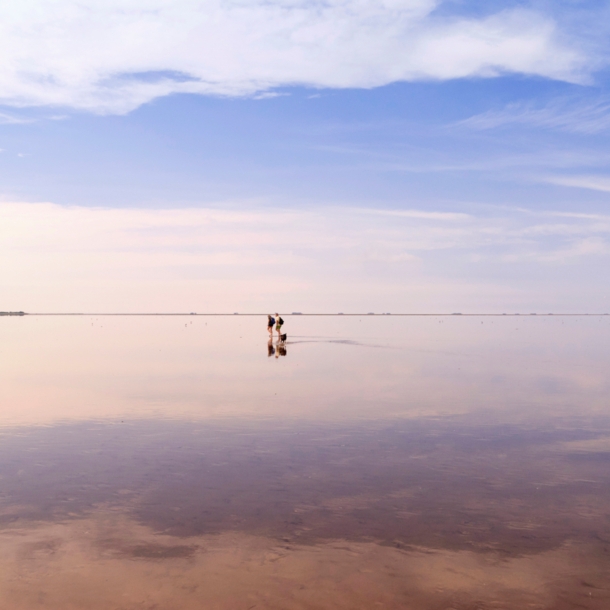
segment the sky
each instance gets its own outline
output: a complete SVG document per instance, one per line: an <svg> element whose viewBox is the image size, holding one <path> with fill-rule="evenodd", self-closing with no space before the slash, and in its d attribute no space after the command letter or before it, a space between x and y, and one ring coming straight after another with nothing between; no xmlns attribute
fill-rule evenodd
<svg viewBox="0 0 610 610"><path fill-rule="evenodd" d="M496 0L234 0L25 0L0 6L0 310L51 311L162 311L475 312L610 312L610 183L608 134L610 130L610 3L586 0L522 1Z"/></svg>

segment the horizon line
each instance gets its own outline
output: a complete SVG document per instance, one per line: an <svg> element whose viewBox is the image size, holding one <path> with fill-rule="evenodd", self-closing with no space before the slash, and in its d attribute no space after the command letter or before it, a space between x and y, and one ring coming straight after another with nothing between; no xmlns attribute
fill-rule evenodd
<svg viewBox="0 0 610 610"><path fill-rule="evenodd" d="M307 312L292 312L288 313L280 313L280 315L291 316L343 316L360 317L367 316L428 317L469 316L473 317L492 316L496 317L509 316L606 316L610 313L594 313L578 312L556 313L552 312L546 313L535 312L525 313L516 312L506 313L493 313L485 312L473 313L455 312L449 313L445 312L431 313L377 313L373 312L355 313L345 313L341 312L333 313ZM268 316L268 313L212 312L206 313L188 312L34 312L12 311L0 312L0 316L202 316Z"/></svg>

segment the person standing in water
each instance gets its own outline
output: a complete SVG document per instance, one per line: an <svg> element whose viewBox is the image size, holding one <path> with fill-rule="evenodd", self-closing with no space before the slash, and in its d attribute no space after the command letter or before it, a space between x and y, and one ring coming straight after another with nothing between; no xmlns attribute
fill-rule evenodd
<svg viewBox="0 0 610 610"><path fill-rule="evenodd" d="M275 320L272 316L268 314L268 324L267 329L269 333L270 337L272 337L273 329L274 323L275 325Z"/></svg>
<svg viewBox="0 0 610 610"><path fill-rule="evenodd" d="M282 340L281 339L281 328L284 322L282 318L278 315L280 314L276 312L276 330L278 335L278 339Z"/></svg>

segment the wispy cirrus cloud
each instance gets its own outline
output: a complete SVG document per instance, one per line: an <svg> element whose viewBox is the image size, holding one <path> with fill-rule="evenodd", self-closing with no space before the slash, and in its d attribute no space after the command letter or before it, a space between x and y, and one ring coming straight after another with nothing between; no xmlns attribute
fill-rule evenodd
<svg viewBox="0 0 610 610"><path fill-rule="evenodd" d="M34 119L29 118L25 117L21 117L16 115L3 112L0 112L0 124L8 125L13 124L26 124L34 122Z"/></svg>
<svg viewBox="0 0 610 610"><path fill-rule="evenodd" d="M541 177L541 181L554 185L571 187L610 193L610 177L606 176L586 175L553 175Z"/></svg>
<svg viewBox="0 0 610 610"><path fill-rule="evenodd" d="M561 131L579 134L597 134L610 130L610 99L605 98L594 100L585 100L563 99L555 100L543 106L531 102L510 104L500 110L490 111L474 116L462 121L457 125L478 130L486 130L507 127L519 126Z"/></svg>
<svg viewBox="0 0 610 610"><path fill-rule="evenodd" d="M316 2L305 0L89 0L32 0L4 4L0 9L0 103L17 106L46 105L66 106L101 113L124 113L159 96L180 92L229 96L260 95L283 86L302 85L317 88L369 88L399 81L469 77L490 77L509 72L573 81L587 79L594 63L582 46L562 32L555 19L549 14L507 0L504 10L477 16L454 13L440 17L437 10L447 3L443 0L328 0Z"/></svg>

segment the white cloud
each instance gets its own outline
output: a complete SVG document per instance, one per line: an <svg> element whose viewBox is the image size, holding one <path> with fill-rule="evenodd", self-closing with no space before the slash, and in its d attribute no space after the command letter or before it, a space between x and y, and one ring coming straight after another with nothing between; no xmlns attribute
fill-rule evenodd
<svg viewBox="0 0 610 610"><path fill-rule="evenodd" d="M401 209L397 210L389 209L356 208L348 212L359 214L368 215L396 216L396 217L431 220L460 221L472 220L470 214L453 212L431 212L419 210Z"/></svg>
<svg viewBox="0 0 610 610"><path fill-rule="evenodd" d="M519 125L584 134L595 134L607 131L610 127L610 100L604 98L592 101L560 99L541 107L535 105L531 103L519 103L511 104L498 111L489 111L472 117L458 124L474 129L483 130Z"/></svg>
<svg viewBox="0 0 610 610"><path fill-rule="evenodd" d="M230 207L153 210L149 209L97 209L46 204L0 203L0 267L6 308L29 310L182 310L191 303L204 302L207 310L253 310L267 302L270 295L282 303L302 303L302 307L313 311L372 310L397 311L475 309L491 304L496 295L522 291L533 275L538 283L527 290L542 294L565 289L564 297L576 308L589 309L591 295L605 286L596 277L577 291L567 279L590 277L591 263L605 265L610 254L610 216L596 215L535 214L506 211L495 217L407 210L403 214L331 207L298 210ZM570 272L562 268L565 262L573 266ZM508 268L515 264L522 265L517 271Z"/></svg>
<svg viewBox="0 0 610 610"><path fill-rule="evenodd" d="M565 247L547 251L538 251L534 250L508 254L503 258L507 262L531 262L557 264L562 264L569 263L576 260L593 256L607 256L610 252L610 243L602 238L598 237L580 239L566 245Z"/></svg>
<svg viewBox="0 0 610 610"><path fill-rule="evenodd" d="M0 112L0 124L25 124L34 122L34 120L32 119L25 118L2 112Z"/></svg>
<svg viewBox="0 0 610 610"><path fill-rule="evenodd" d="M196 0L25 0L1 3L0 11L0 102L9 105L60 105L104 113L123 113L157 97L180 92L234 96L259 94L281 86L302 85L321 88L374 87L397 81L497 75L508 71L574 81L586 78L588 57L559 33L552 18L536 11L517 8L482 17L436 17L434 12L444 0Z"/></svg>
<svg viewBox="0 0 610 610"><path fill-rule="evenodd" d="M605 176L584 175L567 175L563 176L560 175L556 176L546 176L542 178L542 181L552 184L571 187L610 193L610 178Z"/></svg>

